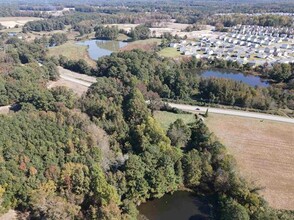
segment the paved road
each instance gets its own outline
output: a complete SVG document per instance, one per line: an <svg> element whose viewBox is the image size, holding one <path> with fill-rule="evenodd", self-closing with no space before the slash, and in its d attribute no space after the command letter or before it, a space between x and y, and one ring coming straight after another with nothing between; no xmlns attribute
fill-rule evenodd
<svg viewBox="0 0 294 220"><path fill-rule="evenodd" d="M60 79L61 78L65 80L69 80L68 81L76 83L87 87L91 86L91 84L95 83L97 81L95 77L89 76L84 74L80 74L63 68L59 66L58 69L60 75Z"/></svg>
<svg viewBox="0 0 294 220"><path fill-rule="evenodd" d="M184 111L202 112L206 112L206 111L208 108L208 112L212 113L229 115L236 116L247 117L251 118L255 118L265 120L269 120L282 122L293 123L294 125L294 119L285 117L267 114L251 112L237 110L223 109L218 108L202 107L195 106L189 105L180 104L168 103L170 106ZM200 110L196 110L197 107Z"/></svg>
<svg viewBox="0 0 294 220"><path fill-rule="evenodd" d="M60 78L67 80L71 82L72 82L88 87L90 87L93 83L88 82L72 77L61 74L60 73Z"/></svg>
<svg viewBox="0 0 294 220"><path fill-rule="evenodd" d="M261 119L262 120L269 120L282 122L293 123L294 125L294 119L285 117L267 114L251 112L242 111L238 110L234 110L217 108L213 108L201 107L189 105L180 104L168 103L171 107L177 108L183 110L183 111L202 112L206 112L207 108L210 113L223 114L228 115L245 117ZM81 80L81 78L85 75L75 73L64 69L63 68L59 68L60 76L62 78L69 81L83 85L89 87L92 83L90 82L94 82L96 81L95 77L91 77L86 79L88 81ZM196 108L200 108L197 111Z"/></svg>
<svg viewBox="0 0 294 220"><path fill-rule="evenodd" d="M207 108L210 113L223 114L228 115L245 117L261 119L262 120L269 120L289 123L293 123L294 125L294 119L285 117L267 114L251 112L242 111L238 110L222 109L219 108L201 107L189 105L180 104L168 103L171 107L177 108L183 110L183 111L202 112L206 112ZM87 87L91 86L92 83L96 82L96 77L86 76L82 74L75 73L71 71L65 69L61 67L58 68L60 75L60 77L65 80L79 84ZM3 106L5 107L0 107L0 110L5 108L6 110L9 106ZM200 110L196 110L197 107Z"/></svg>

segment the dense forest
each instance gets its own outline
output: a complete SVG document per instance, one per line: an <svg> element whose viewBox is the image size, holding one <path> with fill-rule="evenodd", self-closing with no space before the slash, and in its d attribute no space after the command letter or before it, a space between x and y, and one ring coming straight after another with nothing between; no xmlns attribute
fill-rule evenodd
<svg viewBox="0 0 294 220"><path fill-rule="evenodd" d="M143 87L147 87L141 91L147 90L156 93L162 98L176 100L206 102L228 105L233 105L248 108L253 108L261 110L274 110L280 108L289 108L293 110L293 91L291 90L274 87L263 88L259 87L255 88L240 82L224 79L210 79L202 78L198 70L207 67L219 67L224 64L219 61L210 63L206 61L193 59L188 61L178 62L173 60L160 57L155 53L151 53L135 50L135 51L115 53L110 56L99 59L97 63L97 68L87 72L98 77L114 77L119 79L126 83L130 83L134 80L139 80L143 82ZM290 79L293 79L293 67L287 64L290 74L286 79L290 86L292 83ZM265 77L272 72L278 75L278 72L273 70L269 73L265 68L264 73ZM66 67L66 61L61 64ZM229 63L224 66L231 65Z"/></svg>

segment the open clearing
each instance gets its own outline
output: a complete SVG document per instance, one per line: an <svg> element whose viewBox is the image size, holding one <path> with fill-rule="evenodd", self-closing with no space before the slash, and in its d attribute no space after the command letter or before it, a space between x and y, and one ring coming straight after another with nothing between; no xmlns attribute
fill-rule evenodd
<svg viewBox="0 0 294 220"><path fill-rule="evenodd" d="M273 208L284 209L294 210L294 133L294 125L289 123L276 122L249 118L216 114L210 114L206 122L209 128L228 149L231 154L236 158L241 174L258 185L264 187L260 192Z"/></svg>
<svg viewBox="0 0 294 220"><path fill-rule="evenodd" d="M170 124L174 122L178 119L182 119L186 125L187 124L190 123L195 122L195 118L194 114L178 114L165 111L156 111L154 114L155 119L158 121L164 130L168 130Z"/></svg>
<svg viewBox="0 0 294 220"><path fill-rule="evenodd" d="M13 28L17 25L22 26L24 26L27 22L36 20L40 20L40 18L32 17L1 17L0 19L0 23L4 26L8 28Z"/></svg>
<svg viewBox="0 0 294 220"><path fill-rule="evenodd" d="M72 28L71 25L66 25L64 29L62 30L44 31L37 32L35 31L29 32L25 34L24 35L26 40L29 41L33 41L34 39L44 37L42 36L48 37L52 36L54 34L66 34L67 38L72 41L78 39L80 35L79 32L70 29ZM88 34L90 35L86 35L83 37L91 37L92 35Z"/></svg>
<svg viewBox="0 0 294 220"><path fill-rule="evenodd" d="M166 48L165 48L158 52L158 53L160 56L173 58L180 57L181 55L180 51L177 51L177 48L168 47Z"/></svg>
<svg viewBox="0 0 294 220"><path fill-rule="evenodd" d="M96 66L96 62L89 57L87 49L87 46L79 45L78 46L75 42L69 41L64 44L59 46L49 48L49 52L48 54L49 56L53 56L57 58L61 55L62 55L68 58L68 59L75 60L84 59L90 66L94 67Z"/></svg>
<svg viewBox="0 0 294 220"><path fill-rule="evenodd" d="M14 220L19 219L17 215L17 212L14 210L10 209L9 211L1 216L0 215L0 220Z"/></svg>
<svg viewBox="0 0 294 220"><path fill-rule="evenodd" d="M8 114L10 111L10 107L12 106L9 105L7 106L0 106L0 114Z"/></svg>

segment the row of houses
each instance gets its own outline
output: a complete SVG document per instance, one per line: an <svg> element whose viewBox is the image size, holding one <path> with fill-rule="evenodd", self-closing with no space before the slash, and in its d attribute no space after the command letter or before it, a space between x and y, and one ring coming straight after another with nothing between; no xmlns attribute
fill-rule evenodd
<svg viewBox="0 0 294 220"><path fill-rule="evenodd" d="M294 46L289 44L284 44L272 46L265 47L259 44L249 42L241 43L245 41L240 41L236 39L232 40L226 40L226 38L221 35L215 39L207 37L202 38L197 40L188 42L186 41L181 41L177 43L171 43L170 47L178 48L181 53L185 55L195 56L197 58L202 58L215 59L213 58L223 59L229 61L235 61L241 64L247 63L253 66L256 65L261 65L266 62L269 63L276 63L274 62L286 63L293 62L294 58Z"/></svg>
<svg viewBox="0 0 294 220"><path fill-rule="evenodd" d="M232 27L230 31L231 32L237 34L246 34L254 36L266 36L275 37L286 38L288 37L293 39L294 32L294 28L290 27L276 27L266 26L248 25L237 25L233 27Z"/></svg>

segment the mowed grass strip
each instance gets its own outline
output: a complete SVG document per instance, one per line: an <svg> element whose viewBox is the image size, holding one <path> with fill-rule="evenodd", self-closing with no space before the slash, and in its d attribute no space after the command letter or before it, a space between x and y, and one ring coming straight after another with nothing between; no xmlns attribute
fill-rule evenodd
<svg viewBox="0 0 294 220"><path fill-rule="evenodd" d="M265 187L260 192L273 208L294 210L294 134L294 125L292 124L263 120L216 114L210 114L206 122L210 131L214 133L219 140L227 147L229 151L236 159L241 174L251 181L255 182L258 186Z"/></svg>
<svg viewBox="0 0 294 220"><path fill-rule="evenodd" d="M155 119L157 120L165 131L167 131L171 123L175 122L178 119L182 119L186 125L187 124L190 123L195 122L195 118L194 114L178 114L165 111L156 111L154 114Z"/></svg>
<svg viewBox="0 0 294 220"><path fill-rule="evenodd" d="M69 59L74 60L84 59L90 66L94 67L96 66L96 62L89 57L87 49L87 46L79 45L78 46L75 42L69 41L64 44L59 46L49 48L49 52L48 55L50 56L59 57L61 54Z"/></svg>
<svg viewBox="0 0 294 220"><path fill-rule="evenodd" d="M181 54L178 50L177 52L177 48L174 48L168 47L166 48L165 48L158 52L158 53L160 56L173 58L180 57L181 55Z"/></svg>

